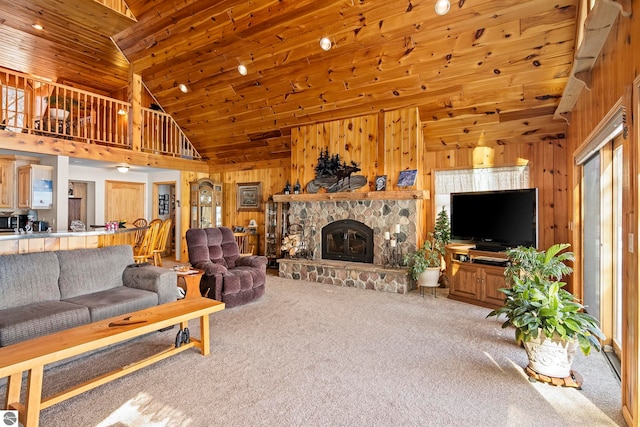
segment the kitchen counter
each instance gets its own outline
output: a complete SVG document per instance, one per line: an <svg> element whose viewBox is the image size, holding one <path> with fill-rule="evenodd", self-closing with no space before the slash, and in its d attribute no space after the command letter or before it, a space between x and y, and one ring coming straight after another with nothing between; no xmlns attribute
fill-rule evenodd
<svg viewBox="0 0 640 427"><path fill-rule="evenodd" d="M0 232L0 255L5 254L17 254L48 251L67 250L86 248L93 248L126 244L133 245L135 240L135 232L146 227L133 227L129 228L124 228L114 231L107 231L106 229L78 232L67 231L57 232L35 232L22 234L13 232Z"/></svg>
<svg viewBox="0 0 640 427"><path fill-rule="evenodd" d="M108 231L105 229L98 229L90 231L76 232L71 231L55 232L47 232L17 233L13 231L4 231L0 232L0 241L9 240L43 238L50 238L67 237L71 236L75 237L84 236L99 236L119 234L135 232L140 229L144 229L147 227L132 227L130 228L124 228L114 231Z"/></svg>

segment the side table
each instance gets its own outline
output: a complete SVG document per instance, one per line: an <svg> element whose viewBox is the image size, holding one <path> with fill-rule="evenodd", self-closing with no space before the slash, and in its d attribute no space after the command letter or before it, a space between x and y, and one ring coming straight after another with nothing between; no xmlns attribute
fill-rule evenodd
<svg viewBox="0 0 640 427"><path fill-rule="evenodd" d="M202 275L204 274L204 270L196 269L191 269L183 272L176 270L177 276L177 285L185 290L185 299L202 297L200 290L200 283Z"/></svg>

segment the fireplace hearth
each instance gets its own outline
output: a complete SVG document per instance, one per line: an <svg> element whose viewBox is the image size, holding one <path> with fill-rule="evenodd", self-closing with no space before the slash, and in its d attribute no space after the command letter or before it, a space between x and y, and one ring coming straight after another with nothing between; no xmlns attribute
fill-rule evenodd
<svg viewBox="0 0 640 427"><path fill-rule="evenodd" d="M373 263L374 256L373 229L358 221L347 219L332 222L323 227L321 236L322 248L322 259L369 263Z"/></svg>

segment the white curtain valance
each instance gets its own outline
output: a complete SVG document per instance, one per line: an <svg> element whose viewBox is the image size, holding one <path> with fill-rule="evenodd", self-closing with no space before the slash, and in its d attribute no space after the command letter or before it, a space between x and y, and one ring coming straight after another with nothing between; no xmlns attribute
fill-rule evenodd
<svg viewBox="0 0 640 427"><path fill-rule="evenodd" d="M485 168L462 169L435 171L435 194L448 194L457 192L484 191L529 188L530 182L529 169L527 165L521 166Z"/></svg>

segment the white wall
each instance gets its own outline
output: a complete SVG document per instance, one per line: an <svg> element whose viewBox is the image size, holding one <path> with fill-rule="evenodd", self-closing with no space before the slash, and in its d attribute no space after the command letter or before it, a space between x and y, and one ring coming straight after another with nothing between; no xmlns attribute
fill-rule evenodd
<svg viewBox="0 0 640 427"><path fill-rule="evenodd" d="M160 182L164 184L169 183L175 183L176 205L175 216L176 236L176 253L180 253L180 237L182 233L180 226L181 220L178 206L181 199L180 171L164 170L157 172L136 172L134 165L127 174L122 174L115 169L115 165L108 167L99 167L75 165L66 156L58 156L58 162L57 181L54 185L54 190L57 195L57 219L56 223L58 231L66 231L66 225L68 221L68 181L79 181L89 183L87 206L87 220L89 224L105 224L105 181L119 181L145 183L145 218L150 220L153 213L153 203L158 203L153 198L153 184Z"/></svg>

